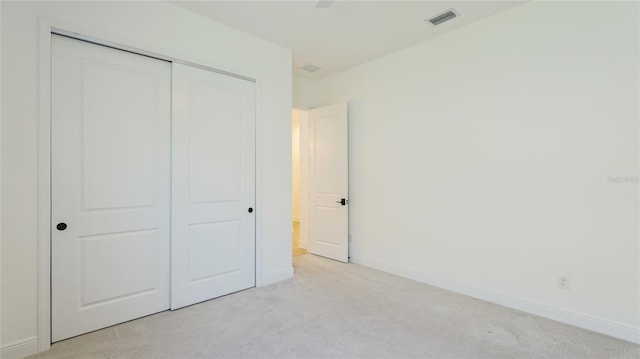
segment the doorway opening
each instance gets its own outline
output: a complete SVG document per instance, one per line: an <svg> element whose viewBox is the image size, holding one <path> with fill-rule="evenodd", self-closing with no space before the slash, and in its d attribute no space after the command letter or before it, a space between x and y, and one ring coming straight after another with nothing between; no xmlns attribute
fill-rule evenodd
<svg viewBox="0 0 640 359"><path fill-rule="evenodd" d="M293 109L292 117L292 247L294 256L309 253L348 263L348 213L348 106L346 102L310 109L309 111Z"/></svg>
<svg viewBox="0 0 640 359"><path fill-rule="evenodd" d="M308 201L309 196L308 187L308 153L309 153L307 136L308 128L308 112L294 108L292 111L292 256L298 256L308 254L308 232L309 234Z"/></svg>

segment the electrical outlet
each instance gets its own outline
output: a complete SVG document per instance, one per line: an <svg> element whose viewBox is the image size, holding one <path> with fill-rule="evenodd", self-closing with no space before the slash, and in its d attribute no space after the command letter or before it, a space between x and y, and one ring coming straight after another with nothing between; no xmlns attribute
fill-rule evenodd
<svg viewBox="0 0 640 359"><path fill-rule="evenodd" d="M557 284L558 288L565 290L569 290L570 288L569 276L568 275L560 274L558 276Z"/></svg>

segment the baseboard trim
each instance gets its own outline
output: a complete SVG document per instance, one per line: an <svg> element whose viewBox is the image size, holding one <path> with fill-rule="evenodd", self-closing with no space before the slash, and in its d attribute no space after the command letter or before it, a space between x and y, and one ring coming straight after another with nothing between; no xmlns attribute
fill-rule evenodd
<svg viewBox="0 0 640 359"><path fill-rule="evenodd" d="M308 250L308 241L304 241L300 240L298 243L298 247L304 249Z"/></svg>
<svg viewBox="0 0 640 359"><path fill-rule="evenodd" d="M5 359L18 359L38 353L38 336L31 336L18 341L13 342L3 346L0 350L0 358Z"/></svg>
<svg viewBox="0 0 640 359"><path fill-rule="evenodd" d="M294 274L293 267L289 267L281 270L262 275L259 279L256 284L257 287L260 287L268 285L288 279L292 278Z"/></svg>
<svg viewBox="0 0 640 359"><path fill-rule="evenodd" d="M364 257L351 255L351 262L383 271L462 294L546 318L635 343L640 344L640 329L612 322L602 319L535 302L530 300L466 284L453 281L439 277Z"/></svg>

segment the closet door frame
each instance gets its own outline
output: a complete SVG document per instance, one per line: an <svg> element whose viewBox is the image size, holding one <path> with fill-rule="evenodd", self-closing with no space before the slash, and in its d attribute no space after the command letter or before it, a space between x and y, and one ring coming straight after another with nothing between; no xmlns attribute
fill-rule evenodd
<svg viewBox="0 0 640 359"><path fill-rule="evenodd" d="M37 247L38 253L37 292L37 339L38 351L48 350L51 345L51 240L52 231L51 210L51 71L51 43L53 34L64 36L75 39L175 63L180 63L256 83L256 137L256 148L260 148L260 106L261 82L255 74L244 75L158 53L125 44L109 41L106 36L92 30L71 25L49 17L40 17L38 29L38 180L38 206ZM262 252L261 211L257 209L255 220L255 270L256 286L260 286L262 259L258 254ZM256 209L261 207L260 199L262 194L261 157L256 155L255 188Z"/></svg>

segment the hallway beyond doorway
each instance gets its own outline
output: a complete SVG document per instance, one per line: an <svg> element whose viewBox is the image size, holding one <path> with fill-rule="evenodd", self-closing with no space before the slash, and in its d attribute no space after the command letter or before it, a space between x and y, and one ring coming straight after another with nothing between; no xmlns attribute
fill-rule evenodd
<svg viewBox="0 0 640 359"><path fill-rule="evenodd" d="M293 229L292 239L293 257L303 255L308 253L309 252L305 249L299 247L300 235L300 222L296 221L292 221Z"/></svg>

